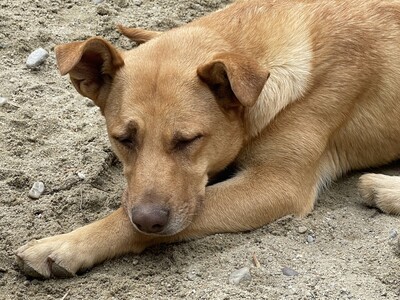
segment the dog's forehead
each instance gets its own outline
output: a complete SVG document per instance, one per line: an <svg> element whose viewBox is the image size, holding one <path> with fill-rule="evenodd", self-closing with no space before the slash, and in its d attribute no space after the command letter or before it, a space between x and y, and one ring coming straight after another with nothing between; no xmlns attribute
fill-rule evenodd
<svg viewBox="0 0 400 300"><path fill-rule="evenodd" d="M215 102L212 98L212 95L205 86L201 84L195 73L190 74L187 70L182 72L174 66L155 66L150 63L142 66L136 64L132 65L126 65L120 74L110 98L110 104L107 110L107 118L109 122L116 123L121 130L129 124L133 122L138 128L147 132L157 131L173 135L176 132L186 132L200 131L209 126L211 114L209 113L211 109L217 109Z"/></svg>

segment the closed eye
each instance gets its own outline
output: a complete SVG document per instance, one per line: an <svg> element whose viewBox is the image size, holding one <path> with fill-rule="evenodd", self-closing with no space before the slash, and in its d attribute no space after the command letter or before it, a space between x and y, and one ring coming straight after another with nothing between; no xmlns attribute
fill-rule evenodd
<svg viewBox="0 0 400 300"><path fill-rule="evenodd" d="M129 149L135 149L136 147L136 143L134 139L130 137L117 137L115 138L118 142L119 143L125 147Z"/></svg>
<svg viewBox="0 0 400 300"><path fill-rule="evenodd" d="M173 143L174 145L174 149L180 151L184 150L188 148L195 143L203 138L203 134L199 134L192 137L187 137L189 138L183 137L179 137L175 138Z"/></svg>

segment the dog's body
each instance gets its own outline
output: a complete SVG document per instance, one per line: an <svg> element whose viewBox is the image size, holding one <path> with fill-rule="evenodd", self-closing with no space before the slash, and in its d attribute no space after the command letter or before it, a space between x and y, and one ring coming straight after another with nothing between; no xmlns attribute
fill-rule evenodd
<svg viewBox="0 0 400 300"><path fill-rule="evenodd" d="M123 164L128 184L124 194L122 207L109 217L66 234L31 242L17 250L17 257L24 271L32 276L55 277L68 276L109 258L129 252L139 252L153 244L176 241L221 232L231 232L256 228L288 214L304 216L311 211L319 190L330 181L350 170L385 164L400 157L400 8L400 1L348 1L253 1L238 2L189 24L162 34L136 29L120 28L123 33L142 45L132 51L120 52L100 37L60 46L56 49L59 68L62 74L68 74L79 92L95 101L106 118L108 132L114 149ZM369 203L389 213L400 213L400 202L396 195L395 178L378 175L364 175L361 181L361 191ZM206 187L208 179L235 161L240 171L231 179Z"/></svg>

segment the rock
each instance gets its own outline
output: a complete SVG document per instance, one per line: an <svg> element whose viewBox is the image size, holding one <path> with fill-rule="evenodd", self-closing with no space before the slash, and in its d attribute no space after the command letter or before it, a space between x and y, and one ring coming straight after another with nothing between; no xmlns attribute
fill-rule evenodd
<svg viewBox="0 0 400 300"><path fill-rule="evenodd" d="M83 172L79 171L76 173L79 179L83 180L87 177L86 176Z"/></svg>
<svg viewBox="0 0 400 300"><path fill-rule="evenodd" d="M98 5L96 9L98 15L105 16L113 15L113 11L112 8L111 8L106 4L100 4L102 5Z"/></svg>
<svg viewBox="0 0 400 300"><path fill-rule="evenodd" d="M94 107L95 105L95 103L90 99L86 99L85 102L87 107Z"/></svg>
<svg viewBox="0 0 400 300"><path fill-rule="evenodd" d="M230 277L229 278L229 283L232 284L237 285L245 281L250 281L251 279L250 269L248 267L244 267L231 273Z"/></svg>
<svg viewBox="0 0 400 300"><path fill-rule="evenodd" d="M315 242L315 238L311 235L307 235L306 240L308 243L312 243Z"/></svg>
<svg viewBox="0 0 400 300"><path fill-rule="evenodd" d="M26 66L31 69L33 69L39 66L40 65L48 58L49 54L46 50L42 48L39 48L35 50L28 56L26 63Z"/></svg>
<svg viewBox="0 0 400 300"><path fill-rule="evenodd" d="M0 107L3 106L8 103L8 99L4 97L0 97Z"/></svg>
<svg viewBox="0 0 400 300"><path fill-rule="evenodd" d="M395 229L391 229L389 233L389 239L395 239L398 235L398 231Z"/></svg>
<svg viewBox="0 0 400 300"><path fill-rule="evenodd" d="M126 8L129 4L128 0L118 0L117 3L118 6L122 8Z"/></svg>
<svg viewBox="0 0 400 300"><path fill-rule="evenodd" d="M300 274L296 271L292 269L287 267L283 267L282 270L283 275L290 276L296 276Z"/></svg>
<svg viewBox="0 0 400 300"><path fill-rule="evenodd" d="M105 1L103 0L93 0L91 1L95 4L99 4Z"/></svg>
<svg viewBox="0 0 400 300"><path fill-rule="evenodd" d="M33 199L37 199L41 196L44 191L45 187L43 182L35 182L29 192L29 197Z"/></svg>
<svg viewBox="0 0 400 300"><path fill-rule="evenodd" d="M303 226L299 226L298 229L298 233L302 234L306 233L308 229L306 228L308 227Z"/></svg>
<svg viewBox="0 0 400 300"><path fill-rule="evenodd" d="M199 277L196 271L190 271L187 275L188 280L193 281L197 279Z"/></svg>
<svg viewBox="0 0 400 300"><path fill-rule="evenodd" d="M141 6L143 2L142 0L134 0L133 3L133 4L137 6Z"/></svg>

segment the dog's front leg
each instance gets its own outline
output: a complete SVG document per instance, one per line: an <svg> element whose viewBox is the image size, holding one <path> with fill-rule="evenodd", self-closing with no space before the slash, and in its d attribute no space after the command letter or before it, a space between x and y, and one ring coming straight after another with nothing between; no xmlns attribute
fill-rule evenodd
<svg viewBox="0 0 400 300"><path fill-rule="evenodd" d="M68 233L32 241L21 247L16 251L17 261L20 267L25 274L35 277L49 278L52 277L71 277L77 272L87 269L98 263L110 258L129 252L141 252L146 246L146 237L137 233L134 229L130 221L122 207L105 218L80 228Z"/></svg>
<svg viewBox="0 0 400 300"><path fill-rule="evenodd" d="M274 171L267 168L263 171L251 170L245 171L234 178L207 188L206 197L201 211L190 226L182 232L166 240L168 242L224 232L235 232L244 231L260 227L289 214L300 216L304 216L312 210L317 191L316 186L316 178L312 178L305 173L299 173L297 179L295 175L285 174ZM300 180L304 180L301 184Z"/></svg>

